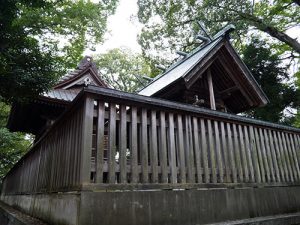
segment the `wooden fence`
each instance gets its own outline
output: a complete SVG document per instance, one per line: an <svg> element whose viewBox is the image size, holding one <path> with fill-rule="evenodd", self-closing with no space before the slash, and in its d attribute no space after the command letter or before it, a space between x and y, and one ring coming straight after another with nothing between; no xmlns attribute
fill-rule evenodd
<svg viewBox="0 0 300 225"><path fill-rule="evenodd" d="M241 184L250 186L254 184L298 184L300 177L299 159L300 147L299 129L279 125L187 105L122 92L108 89L90 86L84 90L70 108L54 125L23 159L5 176L3 193L39 192L48 191L69 190L96 185L106 188L115 186L142 185L142 189L154 184L166 184L170 188L175 188L181 185L221 184Z"/></svg>

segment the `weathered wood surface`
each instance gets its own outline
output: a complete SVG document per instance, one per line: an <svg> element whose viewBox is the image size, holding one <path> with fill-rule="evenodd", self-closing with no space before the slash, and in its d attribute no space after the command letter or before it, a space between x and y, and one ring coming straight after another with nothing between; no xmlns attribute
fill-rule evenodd
<svg viewBox="0 0 300 225"><path fill-rule="evenodd" d="M71 108L57 122L44 137L33 146L32 150L21 159L5 178L3 187L4 193L41 192L46 191L73 190L86 183L131 185L140 184L162 184L175 188L179 185L214 184L242 184L246 186L291 183L300 183L300 168L299 164L300 150L300 131L296 129L242 118L236 116L165 101L134 95L113 91L101 90L103 91L91 91L77 100ZM157 104L161 102L162 108Z"/></svg>

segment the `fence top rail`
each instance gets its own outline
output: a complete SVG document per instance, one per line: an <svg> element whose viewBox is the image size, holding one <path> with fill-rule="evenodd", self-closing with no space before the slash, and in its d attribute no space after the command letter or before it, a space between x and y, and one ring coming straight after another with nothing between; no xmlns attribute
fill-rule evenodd
<svg viewBox="0 0 300 225"><path fill-rule="evenodd" d="M84 88L83 92L93 94L95 97L95 99L105 99L114 101L118 103L125 103L129 105L136 105L160 109L164 108L173 111L179 111L182 113L190 113L199 115L209 119L210 118L216 119L222 121L237 122L242 123L248 125L253 125L270 128L278 130L282 130L296 133L300 133L300 129L293 127L264 121L245 117L229 113L222 112L204 108L197 107L189 104L179 103L171 101L158 98L145 96L137 94L129 93L112 89L104 88L90 85L90 86Z"/></svg>

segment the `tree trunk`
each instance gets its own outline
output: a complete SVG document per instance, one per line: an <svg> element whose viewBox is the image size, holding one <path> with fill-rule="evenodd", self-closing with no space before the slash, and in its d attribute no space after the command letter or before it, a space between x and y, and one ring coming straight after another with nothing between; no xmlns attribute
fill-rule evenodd
<svg viewBox="0 0 300 225"><path fill-rule="evenodd" d="M297 40L292 38L288 35L283 32L280 31L276 28L264 23L264 21L252 15L243 13L239 15L245 20L249 21L249 23L258 29L266 33L289 46L294 50L300 54L300 44ZM300 0L295 0L299 2Z"/></svg>
<svg viewBox="0 0 300 225"><path fill-rule="evenodd" d="M278 39L279 40L285 43L295 50L297 52L300 54L300 44L297 40L292 38L283 32L277 30L276 28L267 26L265 29L260 29L263 31L267 33L271 36Z"/></svg>

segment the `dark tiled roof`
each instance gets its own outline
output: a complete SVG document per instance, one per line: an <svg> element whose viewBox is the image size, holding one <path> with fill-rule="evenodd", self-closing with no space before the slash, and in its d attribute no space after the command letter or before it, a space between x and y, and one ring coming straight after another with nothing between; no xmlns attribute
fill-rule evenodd
<svg viewBox="0 0 300 225"><path fill-rule="evenodd" d="M74 100L77 95L80 91L81 90L73 90L55 89L48 92L42 94L42 97L53 99L64 101L70 102Z"/></svg>

